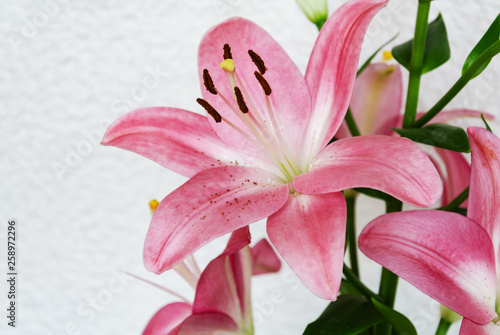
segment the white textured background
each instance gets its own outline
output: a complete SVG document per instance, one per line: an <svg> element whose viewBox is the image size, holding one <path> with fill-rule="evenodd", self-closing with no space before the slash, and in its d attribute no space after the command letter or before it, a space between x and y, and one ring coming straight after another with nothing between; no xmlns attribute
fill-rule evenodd
<svg viewBox="0 0 500 335"><path fill-rule="evenodd" d="M184 178L132 153L97 145L105 125L129 110L144 106L165 105L201 111L195 100L200 94L196 71L197 46L205 30L230 16L239 15L253 20L268 30L283 46L303 71L317 33L292 0L216 0L152 1L2 0L0 14L0 174L2 182L0 190L0 273L5 273L6 219L18 218L19 238L18 326L14 331L6 326L6 282L0 274L0 333L53 335L72 334L139 334L155 311L173 298L145 284L121 275L121 271L127 271L155 281L192 297L192 291L173 273L157 276L147 273L142 266L142 245L149 221L148 201L154 197L160 199L184 182ZM432 18L441 10L448 27L453 54L451 62L423 79L421 109L429 108L458 77L465 57L500 10L497 0L468 1L464 0L440 0L433 2ZM258 334L300 334L307 323L314 320L327 303L315 297L297 283L285 267L279 275L254 279L253 291L255 316ZM393 0L375 20L365 41L363 59L397 31L402 31L396 43L403 42L412 34L416 1ZM483 75L475 80L452 102L451 107L478 108L500 116L500 61L494 61ZM432 334L438 319L437 305L408 285L401 283L397 307L414 321L421 334ZM382 203L368 200L367 207L359 209L360 227L382 211ZM197 254L201 263L205 264L222 249L225 240L210 245ZM377 287L378 267L366 261L364 276L373 288ZM143 81L151 71L158 71L157 88L143 90ZM264 235L264 224L253 225L254 241ZM273 291L283 293L283 301L273 305L269 299ZM331 10L345 1L329 1ZM495 130L500 134L499 122L494 122Z"/></svg>

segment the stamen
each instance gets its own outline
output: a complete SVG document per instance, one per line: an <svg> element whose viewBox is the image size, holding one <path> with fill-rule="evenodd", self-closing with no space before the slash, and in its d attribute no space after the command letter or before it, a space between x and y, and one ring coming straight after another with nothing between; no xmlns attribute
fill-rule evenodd
<svg viewBox="0 0 500 335"><path fill-rule="evenodd" d="M155 199L154 199L149 202L149 206L152 211L155 211L157 208L159 204L159 202Z"/></svg>
<svg viewBox="0 0 500 335"><path fill-rule="evenodd" d="M248 50L248 52L252 60L257 67L261 75L265 74L265 73L267 69L264 62L260 56L252 50Z"/></svg>
<svg viewBox="0 0 500 335"><path fill-rule="evenodd" d="M222 117L221 116L208 102L200 98L199 97L196 101L206 110L208 114L212 116L217 123L219 123L222 121Z"/></svg>
<svg viewBox="0 0 500 335"><path fill-rule="evenodd" d="M242 94L240 89L237 86L236 88L235 86L234 91L239 109L241 110L241 112L245 114L249 112L249 110L245 102Z"/></svg>
<svg viewBox="0 0 500 335"><path fill-rule="evenodd" d="M171 290L153 282L127 272L124 273L129 276L139 280L150 285L168 293L189 304L192 304L192 302L181 295Z"/></svg>
<svg viewBox="0 0 500 335"><path fill-rule="evenodd" d="M231 49L229 45L227 44L225 44L223 48L224 50L224 56L223 54L224 59L232 59Z"/></svg>
<svg viewBox="0 0 500 335"><path fill-rule="evenodd" d="M214 84L212 79L209 73L208 69L204 69L203 72L203 82L206 89L206 90L215 95L217 94L217 91Z"/></svg>
<svg viewBox="0 0 500 335"><path fill-rule="evenodd" d="M266 80L259 72L255 71L254 74L256 78L259 82L263 89L265 94L268 96L272 93L272 92L271 88L269 84Z"/></svg>

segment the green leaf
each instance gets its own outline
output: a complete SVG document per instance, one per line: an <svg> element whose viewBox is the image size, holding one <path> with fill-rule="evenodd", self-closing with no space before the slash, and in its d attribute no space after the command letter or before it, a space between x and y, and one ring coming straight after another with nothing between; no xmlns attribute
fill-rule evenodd
<svg viewBox="0 0 500 335"><path fill-rule="evenodd" d="M443 19L441 13L433 22L429 24L426 38L422 74L432 71L445 63L451 58L451 51L448 39L446 27ZM392 54L397 61L408 70L410 69L411 58L413 46L413 39L391 49L392 50Z"/></svg>
<svg viewBox="0 0 500 335"><path fill-rule="evenodd" d="M462 74L470 68L470 67L479 56L494 43L500 39L500 15L498 15L489 28L478 43L471 52L467 58L465 62L462 70ZM484 71L489 64L491 60L482 67L476 72L475 77Z"/></svg>
<svg viewBox="0 0 500 335"><path fill-rule="evenodd" d="M377 309L384 317L393 327L397 334L403 335L417 335L417 331L411 321L402 314L387 306L379 302L372 298L372 303Z"/></svg>
<svg viewBox="0 0 500 335"><path fill-rule="evenodd" d="M362 294L353 284L348 281L344 279L342 279L339 291L341 295L350 295L363 296Z"/></svg>
<svg viewBox="0 0 500 335"><path fill-rule="evenodd" d="M371 302L365 298L353 295L340 295L337 300L329 304L329 305L317 320L308 325L303 335L351 335L358 334L368 328L385 320L383 316Z"/></svg>
<svg viewBox="0 0 500 335"><path fill-rule="evenodd" d="M462 128L449 125L436 123L437 124L431 124L425 127L421 128L393 129L395 132L416 142L422 143L449 150L460 152L470 152L470 146L467 134Z"/></svg>

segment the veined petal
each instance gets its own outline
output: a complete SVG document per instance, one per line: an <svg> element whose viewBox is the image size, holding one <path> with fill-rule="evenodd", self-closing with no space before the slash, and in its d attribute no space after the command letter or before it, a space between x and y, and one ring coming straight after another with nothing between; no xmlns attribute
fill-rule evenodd
<svg viewBox="0 0 500 335"><path fill-rule="evenodd" d="M220 140L211 127L204 116L180 109L164 107L151 107L137 110L124 115L109 127L104 136L101 144L114 146L140 154L177 173L190 177L203 170L215 167L242 164L240 165L268 167L272 172L271 164L267 163L265 158L255 157L248 159L228 147Z"/></svg>
<svg viewBox="0 0 500 335"><path fill-rule="evenodd" d="M474 127L469 127L468 131L471 148L471 163L472 167L469 198L468 217L477 222L489 233L497 254L500 248L500 160L500 139L486 129Z"/></svg>
<svg viewBox="0 0 500 335"><path fill-rule="evenodd" d="M368 66L356 80L353 91L350 107L359 129L362 135L390 135L393 133L392 128L397 126L396 122L402 108L403 88L401 69L399 65L395 65L384 63L375 63Z"/></svg>
<svg viewBox="0 0 500 335"><path fill-rule="evenodd" d="M436 147L436 151L443 161L445 165L447 173L444 190L442 198L442 206L445 206L469 186L471 171L471 166L463 154L445 149L441 149ZM468 201L466 201L460 206L466 208L467 208Z"/></svg>
<svg viewBox="0 0 500 335"><path fill-rule="evenodd" d="M209 335L213 334L222 335L233 335L237 334L242 335L236 323L227 315L215 312L208 312L206 313L194 314L187 318L181 327L178 334L181 335Z"/></svg>
<svg viewBox="0 0 500 335"><path fill-rule="evenodd" d="M388 136L373 135L342 139L331 144L323 150L311 164L308 172L294 178L292 184L296 191L307 194L319 194L339 191L356 187L366 187L380 190L410 204L423 207L432 205L439 197L442 191L442 184L439 175L434 166L427 156L415 143L408 139Z"/></svg>
<svg viewBox="0 0 500 335"><path fill-rule="evenodd" d="M281 262L274 250L270 244L266 239L262 239L256 244L251 248L252 255L253 261L253 275L265 274L270 273L278 272L281 267Z"/></svg>
<svg viewBox="0 0 500 335"><path fill-rule="evenodd" d="M305 285L315 294L323 299L336 300L342 276L346 223L346 206L344 197L341 192L318 195L307 195L296 193L291 195L286 205L268 219L267 226L268 235L272 243L287 263Z"/></svg>
<svg viewBox="0 0 500 335"><path fill-rule="evenodd" d="M496 288L495 257L492 243L486 231L473 221L459 214L442 211L428 210L420 210L387 214L379 217L371 222L361 233L359 239L360 250L367 256L409 282L426 294L464 317L484 324L496 317L495 308Z"/></svg>
<svg viewBox="0 0 500 335"><path fill-rule="evenodd" d="M314 155L325 146L334 135L342 123L350 101L356 75L362 41L367 28L372 18L381 8L387 4L388 0L351 0L345 4L333 13L322 28L317 39L310 58L306 73L306 80L311 93L313 110L310 118L305 141L305 149L308 154ZM313 157L307 157L310 161Z"/></svg>
<svg viewBox="0 0 500 335"><path fill-rule="evenodd" d="M205 170L196 175L164 199L156 210L147 235L144 248L144 259L146 268L153 272L160 273L171 268L204 245L216 238L264 218L277 211L287 200L289 193L289 188L287 184L283 184L272 175L262 170L244 167L225 167Z"/></svg>
<svg viewBox="0 0 500 335"><path fill-rule="evenodd" d="M475 323L472 321L465 318L462 322L459 335L496 335L500 334L500 326L495 324L492 322L487 323L483 325Z"/></svg>
<svg viewBox="0 0 500 335"><path fill-rule="evenodd" d="M176 335L178 331L178 327L187 317L191 315L192 311L192 307L190 304L182 302L176 302L165 306L160 309L151 319L143 332L143 335Z"/></svg>
<svg viewBox="0 0 500 335"><path fill-rule="evenodd" d="M228 83L226 73L220 68L220 64L223 59L223 46L227 43L230 47L236 71L243 82L254 104L263 116L267 116L267 107L263 89L253 74L257 69L247 51L252 50L261 57L267 70L263 76L270 85L272 92L269 97L278 126L291 150L298 150L301 139L305 131L311 108L310 94L304 78L300 71L278 43L264 30L252 22L241 18L232 18L211 29L204 37L199 48L199 75L203 84L203 70L208 69L217 90L221 92L225 97L233 101L233 93ZM253 152L260 150L223 122L217 124L211 120L212 125L219 136L230 146L240 151L247 152ZM223 101L220 96L209 93L202 83L203 98L209 102L222 116L246 130L247 128ZM250 113L255 112L247 98L246 100ZM267 124L272 124L268 119Z"/></svg>

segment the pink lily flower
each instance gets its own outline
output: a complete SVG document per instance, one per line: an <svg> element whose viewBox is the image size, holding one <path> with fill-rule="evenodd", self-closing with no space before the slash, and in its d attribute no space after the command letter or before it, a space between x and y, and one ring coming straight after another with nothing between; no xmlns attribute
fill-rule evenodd
<svg viewBox="0 0 500 335"><path fill-rule="evenodd" d="M143 335L212 334L231 334L250 335L254 333L252 317L250 284L251 276L279 271L282 264L266 239L262 239L252 249L248 246L250 242L250 234L247 226L238 230L233 233L224 252L209 263L197 281L195 298L193 303L185 302L177 302L169 304L160 309L152 318L144 330Z"/></svg>
<svg viewBox="0 0 500 335"><path fill-rule="evenodd" d="M372 17L386 4L388 0L351 0L337 10L324 25L313 49L305 77L273 38L254 23L241 18L230 19L211 29L202 40L199 50L199 73L202 83L203 99L197 100L207 111L208 117L178 109L165 107L147 108L129 113L112 125L105 134L103 143L133 151L191 179L164 199L156 211L146 238L144 253L145 266L151 271L160 273L173 267L202 246L216 238L267 217L267 232L272 243L291 268L311 291L322 298L335 300L340 286L344 252L346 209L341 190L356 187L368 187L383 191L405 202L418 206L431 206L443 192L438 173L426 155L411 140L385 136L372 136L344 139L326 146L341 124L348 106L355 77L363 36Z"/></svg>
<svg viewBox="0 0 500 335"><path fill-rule="evenodd" d="M472 161L468 210L467 217L454 213L434 210L401 212L383 215L372 221L362 232L359 239L359 247L368 257L397 274L431 297L464 317L460 334L465 335L500 334L500 257L500 139L485 129L472 127L468 129L472 153Z"/></svg>
<svg viewBox="0 0 500 335"><path fill-rule="evenodd" d="M398 128L402 127L403 119L402 108L403 110L403 96L404 92L403 83L403 76L400 64L392 64L385 62L377 62L371 64L360 74L355 83L350 104L351 111L359 130L362 135L385 135L390 136L396 134L391 128ZM482 113L489 120L495 119L493 115L479 111L470 109L455 109L441 112L429 123L445 123L458 118L469 117L480 118ZM337 139L350 137L351 135L345 122L343 122L336 135ZM424 113L420 112L416 117L421 117Z"/></svg>

